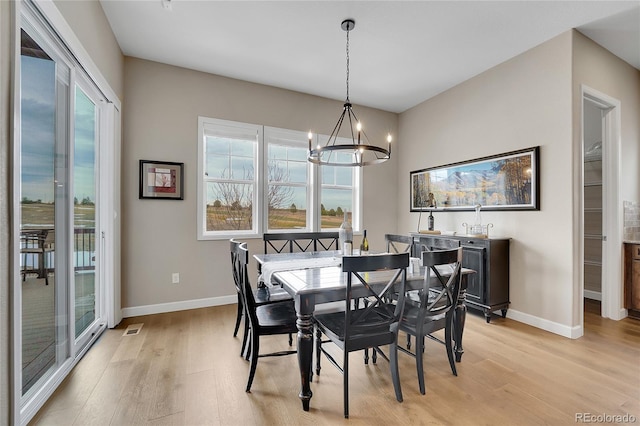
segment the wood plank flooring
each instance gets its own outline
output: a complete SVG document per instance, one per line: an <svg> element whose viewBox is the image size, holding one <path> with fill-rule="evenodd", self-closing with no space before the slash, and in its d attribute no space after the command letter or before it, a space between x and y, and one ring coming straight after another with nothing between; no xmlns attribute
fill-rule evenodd
<svg viewBox="0 0 640 426"><path fill-rule="evenodd" d="M241 339L232 337L236 306L228 305L217 307L125 319L115 330L107 330L32 421L32 425L323 425L344 424L390 425L401 424L432 425L575 425L577 412L598 415L632 415L640 424L640 320L627 319L617 322L601 318L591 305L585 311L585 336L574 341L511 320L494 317L488 325L483 317L470 311L465 328L463 360L458 365L458 378L450 373L444 346L428 341L425 357L427 395L419 394L414 360L403 354L399 354L404 403L396 402L387 362L381 360L375 365L364 366L361 353L352 354L350 365L350 420L344 420L342 413L342 376L325 358L321 373L312 383L313 395L310 412L304 412L298 399L299 379L296 356L260 358L251 393L244 393L249 365L239 356ZM265 352L287 348L286 336L269 336L260 343ZM132 336L122 336L128 324L145 323L140 333Z"/></svg>

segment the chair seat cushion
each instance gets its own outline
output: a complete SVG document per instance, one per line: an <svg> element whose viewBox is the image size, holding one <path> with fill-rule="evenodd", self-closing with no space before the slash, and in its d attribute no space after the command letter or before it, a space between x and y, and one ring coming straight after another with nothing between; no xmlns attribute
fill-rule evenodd
<svg viewBox="0 0 640 426"><path fill-rule="evenodd" d="M417 322L420 308L406 303L405 306L399 328L400 330L410 334L416 334ZM443 313L425 317L423 328L423 333L428 334L433 330L434 331L445 327L446 321L446 313Z"/></svg>
<svg viewBox="0 0 640 426"><path fill-rule="evenodd" d="M395 341L395 334L390 328L388 322L383 321L379 313L382 308L377 308L367 316L367 320L360 324L351 327L351 334L347 342L345 342L345 312L336 312L318 315L314 316L317 325L324 334L332 341L342 348L346 348L350 351L376 346L380 346L389 344Z"/></svg>
<svg viewBox="0 0 640 426"><path fill-rule="evenodd" d="M297 332L296 321L297 318L294 305L292 301L284 301L286 302L273 303L256 307L256 314L261 330L260 334L270 334L271 331L275 334L293 333Z"/></svg>
<svg viewBox="0 0 640 426"><path fill-rule="evenodd" d="M257 305L262 305L270 303L282 301L293 300L291 295L282 288L278 287L268 288L270 287L260 287L253 290L254 295L254 299Z"/></svg>

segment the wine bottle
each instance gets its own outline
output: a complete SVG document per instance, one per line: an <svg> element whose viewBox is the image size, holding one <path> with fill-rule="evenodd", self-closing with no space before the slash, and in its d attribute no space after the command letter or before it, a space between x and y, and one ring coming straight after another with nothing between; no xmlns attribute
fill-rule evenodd
<svg viewBox="0 0 640 426"><path fill-rule="evenodd" d="M369 252L369 245L367 237L367 232L365 229L363 232L363 238L360 247L360 254L363 255L367 255Z"/></svg>
<svg viewBox="0 0 640 426"><path fill-rule="evenodd" d="M432 215L432 211L430 211L430 214L428 218L428 230L433 231L434 229L434 216Z"/></svg>
<svg viewBox="0 0 640 426"><path fill-rule="evenodd" d="M348 256L352 254L352 250L353 232L352 227L349 221L347 211L344 211L344 218L343 222L340 226L339 233L339 239L340 249L342 250L342 254Z"/></svg>

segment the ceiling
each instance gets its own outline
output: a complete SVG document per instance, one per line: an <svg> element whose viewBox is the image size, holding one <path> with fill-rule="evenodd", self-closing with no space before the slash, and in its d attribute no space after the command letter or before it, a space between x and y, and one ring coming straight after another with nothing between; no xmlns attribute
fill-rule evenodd
<svg viewBox="0 0 640 426"><path fill-rule="evenodd" d="M575 28L640 70L640 1L284 1L101 0L102 6L124 55L126 55L343 101L346 95L346 33L339 27L343 19L352 17L357 23L350 33L350 66L349 95L352 103L394 112L401 112L570 29Z"/></svg>

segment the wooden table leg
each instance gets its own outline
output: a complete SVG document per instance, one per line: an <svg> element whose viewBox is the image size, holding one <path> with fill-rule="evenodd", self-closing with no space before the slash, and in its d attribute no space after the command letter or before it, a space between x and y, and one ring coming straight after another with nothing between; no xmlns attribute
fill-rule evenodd
<svg viewBox="0 0 640 426"><path fill-rule="evenodd" d="M313 354L313 321L312 319L313 305L308 299L296 300L297 326L298 330L297 337L297 354L300 372L301 386L299 397L301 399L304 411L309 411L312 394L310 387L310 382Z"/></svg>
<svg viewBox="0 0 640 426"><path fill-rule="evenodd" d="M455 353L456 361L460 362L464 351L462 345L462 340L466 316L466 310L467 310L465 302L466 298L466 277L462 278L463 283L458 300L458 303L455 309L454 322L454 337L455 345L454 349Z"/></svg>

